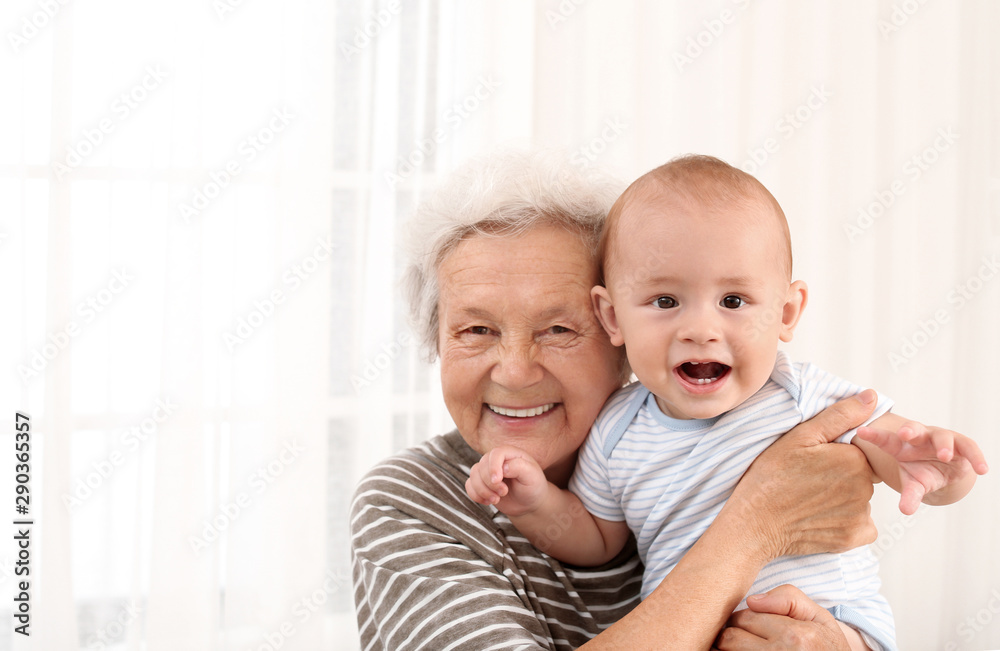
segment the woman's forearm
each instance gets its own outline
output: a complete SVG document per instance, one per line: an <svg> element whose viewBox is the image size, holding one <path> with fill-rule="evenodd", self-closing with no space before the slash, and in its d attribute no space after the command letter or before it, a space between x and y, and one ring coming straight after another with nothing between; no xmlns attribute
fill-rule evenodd
<svg viewBox="0 0 1000 651"><path fill-rule="evenodd" d="M666 648L689 649L708 649L735 608L744 597L763 566L771 559L770 546L736 510L725 508L712 525L647 599L626 616L582 648L591 651L603 649L657 649Z"/></svg>

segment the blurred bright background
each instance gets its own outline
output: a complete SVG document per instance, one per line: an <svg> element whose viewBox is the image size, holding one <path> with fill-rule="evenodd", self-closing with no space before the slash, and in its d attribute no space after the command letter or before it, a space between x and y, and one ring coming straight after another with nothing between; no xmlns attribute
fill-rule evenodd
<svg viewBox="0 0 1000 651"><path fill-rule="evenodd" d="M532 2L217 0L163 2L8 0L0 11L0 210L1 392L6 418L0 479L13 502L13 422L16 409L32 416L32 638L0 632L1 649L355 649L358 645L351 598L348 510L353 484L385 455L450 429L435 369L419 361L398 291L397 229L416 202L462 160L502 145L561 146L578 166L603 166L629 180L683 152L712 153L755 174L776 196L790 219L797 277L808 282L812 295L790 353L895 398L898 413L967 433L978 440L995 468L960 504L900 515L893 491L878 487L874 504L884 591L895 610L901 649L1000 649L1000 452L995 413L1000 394L1000 43L1000 2L919 0L638 2L566 0ZM9 536L0 556L0 617L11 622L16 550Z"/></svg>

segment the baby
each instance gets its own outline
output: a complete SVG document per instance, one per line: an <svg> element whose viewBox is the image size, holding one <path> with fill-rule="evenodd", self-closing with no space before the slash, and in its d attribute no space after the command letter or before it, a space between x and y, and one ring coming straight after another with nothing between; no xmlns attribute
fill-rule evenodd
<svg viewBox="0 0 1000 651"><path fill-rule="evenodd" d="M647 597L705 531L753 460L782 434L837 401L863 389L807 364L793 364L778 349L778 341L789 342L808 299L805 283L791 280L791 247L786 218L773 196L753 177L713 157L687 155L641 176L621 195L609 213L599 249L604 283L591 290L595 311L615 346L623 345L638 381L610 397L583 447L567 492L546 481L539 465L513 448L495 448L473 467L466 489L473 501L496 505L534 544L562 562L596 566L615 558L633 532L645 567L642 597ZM964 496L987 467L978 446L965 436L894 416L887 400L880 399L869 425L837 439L861 447L878 477L901 493L900 510L911 515L921 503L948 504ZM895 649L893 616L880 592L876 561L866 547L845 553L779 558L765 567L751 589L757 594L790 582L859 632L871 648ZM563 522L570 515L569 529L553 539L544 532L557 517Z"/></svg>

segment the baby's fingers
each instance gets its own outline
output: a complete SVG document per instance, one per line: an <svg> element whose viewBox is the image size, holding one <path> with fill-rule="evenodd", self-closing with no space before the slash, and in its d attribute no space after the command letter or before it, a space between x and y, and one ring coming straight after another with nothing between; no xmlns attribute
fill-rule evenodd
<svg viewBox="0 0 1000 651"><path fill-rule="evenodd" d="M546 481L545 477L543 472L536 462L528 458L522 457L511 457L506 460L503 466L504 477L508 479L516 480L520 483L530 486Z"/></svg>
<svg viewBox="0 0 1000 651"><path fill-rule="evenodd" d="M913 479L904 479L901 493L900 494L899 508L902 513L906 515L913 515L917 510L921 503L926 492L925 487L919 482Z"/></svg>
<svg viewBox="0 0 1000 651"><path fill-rule="evenodd" d="M480 503L489 504L495 503L508 492L508 487L503 480L503 472L504 454L494 448L470 469L470 479L478 497L480 497ZM476 498L470 491L470 497Z"/></svg>
<svg viewBox="0 0 1000 651"><path fill-rule="evenodd" d="M498 492L502 496L506 494L507 490L507 486L504 482L504 465L508 457L503 450L499 448L494 448L483 458L482 462L486 467L483 474L484 480L490 488Z"/></svg>
<svg viewBox="0 0 1000 651"><path fill-rule="evenodd" d="M955 449L954 445L955 441L955 433L949 430L935 427L930 429L930 438L937 457L941 461L946 463L951 461L954 457Z"/></svg>
<svg viewBox="0 0 1000 651"><path fill-rule="evenodd" d="M954 440L954 447L955 453L969 460L975 472L980 475L987 474L989 467L981 450L976 442L970 438L960 434L956 434Z"/></svg>
<svg viewBox="0 0 1000 651"><path fill-rule="evenodd" d="M930 431L926 426L919 422L915 421L906 421L901 425L897 431L897 436L903 441L915 446L921 445L928 442Z"/></svg>
<svg viewBox="0 0 1000 651"><path fill-rule="evenodd" d="M857 429L857 436L881 449L889 455L896 456L903 445L896 433L886 429L866 426Z"/></svg>
<svg viewBox="0 0 1000 651"><path fill-rule="evenodd" d="M486 486L479 474L474 472L470 476L465 485L467 493L474 502L486 505L491 505L497 503L501 497L497 493Z"/></svg>

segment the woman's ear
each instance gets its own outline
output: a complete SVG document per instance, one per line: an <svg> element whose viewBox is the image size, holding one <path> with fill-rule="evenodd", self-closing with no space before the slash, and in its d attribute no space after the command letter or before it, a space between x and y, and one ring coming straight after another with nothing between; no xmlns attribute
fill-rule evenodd
<svg viewBox="0 0 1000 651"><path fill-rule="evenodd" d="M607 288L596 284L591 290L592 303L596 316L607 333L613 345L621 346L625 343L618 324L613 303Z"/></svg>
<svg viewBox="0 0 1000 651"><path fill-rule="evenodd" d="M790 284L784 305L782 311L782 319L779 337L782 342L790 342L793 337L794 330L806 306L808 299L808 290L806 284L802 281L795 281Z"/></svg>

